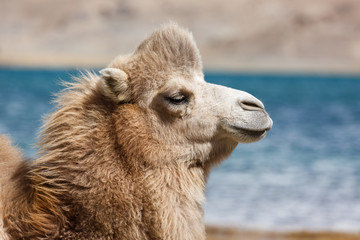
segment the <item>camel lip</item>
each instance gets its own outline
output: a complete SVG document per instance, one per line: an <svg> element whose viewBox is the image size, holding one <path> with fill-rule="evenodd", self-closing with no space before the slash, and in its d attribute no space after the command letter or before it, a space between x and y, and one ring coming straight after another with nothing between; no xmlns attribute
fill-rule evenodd
<svg viewBox="0 0 360 240"><path fill-rule="evenodd" d="M231 132L236 134L240 134L246 136L251 137L255 139L259 138L263 138L266 134L271 128L272 127L269 127L261 129L249 129L241 127L234 125L226 124L226 129Z"/></svg>
<svg viewBox="0 0 360 240"><path fill-rule="evenodd" d="M267 132L271 130L273 126L273 122L271 118L269 116L266 121L258 124L258 126L254 124L250 124L254 126L250 127L246 127L247 124L239 123L232 121L227 120L229 119L224 119L221 122L222 127L229 133L237 135L241 135L250 137L255 139L259 139L263 138L266 134Z"/></svg>
<svg viewBox="0 0 360 240"><path fill-rule="evenodd" d="M260 137L264 135L269 130L270 130L269 128L263 129L247 129L235 126L228 126L237 132L242 134L245 135L255 137Z"/></svg>

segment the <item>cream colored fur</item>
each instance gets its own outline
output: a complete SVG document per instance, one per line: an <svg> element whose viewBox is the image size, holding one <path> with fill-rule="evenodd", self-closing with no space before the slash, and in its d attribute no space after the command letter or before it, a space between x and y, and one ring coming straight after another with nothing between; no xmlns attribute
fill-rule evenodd
<svg viewBox="0 0 360 240"><path fill-rule="evenodd" d="M59 95L57 101L58 109L46 119L41 137L39 158L31 162L22 161L19 152L2 138L3 146L0 150L0 163L7 168L0 180L1 188L0 217L4 224L1 234L13 239L165 239L198 240L205 239L202 206L204 202L205 182L211 167L219 163L231 153L239 142L252 142L262 139L272 126L272 122L260 101L248 93L204 82L200 55L191 33L173 24L168 24L155 32L142 43L133 54L117 58L98 75L91 73L85 74L69 85L67 90Z"/></svg>
<svg viewBox="0 0 360 240"><path fill-rule="evenodd" d="M9 239L7 234L5 232L3 220L3 214L4 201L11 192L13 187L11 180L12 175L16 168L21 164L22 158L21 153L11 145L11 141L5 136L0 136L0 240L5 240Z"/></svg>

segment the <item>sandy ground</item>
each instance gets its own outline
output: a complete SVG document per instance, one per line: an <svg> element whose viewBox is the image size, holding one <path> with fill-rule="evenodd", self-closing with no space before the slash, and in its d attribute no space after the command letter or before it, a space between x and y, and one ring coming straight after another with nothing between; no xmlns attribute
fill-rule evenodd
<svg viewBox="0 0 360 240"><path fill-rule="evenodd" d="M339 233L333 232L288 232L284 233L268 232L255 231L235 229L236 228L226 228L222 227L208 226L207 229L207 240L360 240L360 234Z"/></svg>
<svg viewBox="0 0 360 240"><path fill-rule="evenodd" d="M188 28L193 32L203 57L204 65L206 70L301 72L317 72L360 73L360 9L360 0L354 0L198 0L165 0L110 0L106 1L88 0L16 0L1 0L0 15L0 65L6 66L59 67L104 67L117 55L132 52L143 39L163 23L173 20Z"/></svg>

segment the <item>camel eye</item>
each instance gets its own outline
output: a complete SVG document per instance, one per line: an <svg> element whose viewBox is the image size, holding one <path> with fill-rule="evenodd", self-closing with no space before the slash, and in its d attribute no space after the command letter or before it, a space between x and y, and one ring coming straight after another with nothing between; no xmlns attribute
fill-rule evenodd
<svg viewBox="0 0 360 240"><path fill-rule="evenodd" d="M166 97L165 99L172 104L176 105L187 104L189 100L188 96L187 96L183 94L178 94L180 95L170 96Z"/></svg>

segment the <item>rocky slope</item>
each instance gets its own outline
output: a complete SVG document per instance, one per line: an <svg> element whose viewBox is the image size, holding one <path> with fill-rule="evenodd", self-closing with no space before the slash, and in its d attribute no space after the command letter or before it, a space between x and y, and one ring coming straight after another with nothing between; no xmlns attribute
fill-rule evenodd
<svg viewBox="0 0 360 240"><path fill-rule="evenodd" d="M346 73L353 72L360 73L360 0L354 0L198 0L150 0L146 1L136 0L109 0L105 1L89 0L16 0L0 0L0 65L35 66L71 66L82 67L105 66L115 55L132 52L139 42L161 24L170 20L176 21L193 32L203 57L205 68L213 70L255 71L330 72Z"/></svg>

